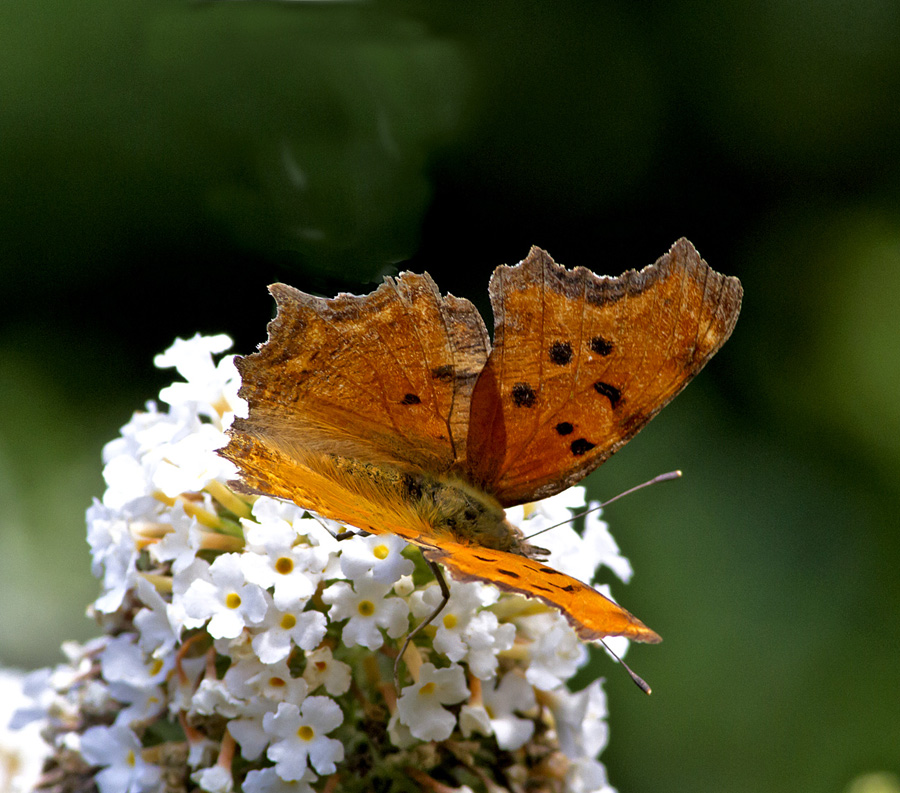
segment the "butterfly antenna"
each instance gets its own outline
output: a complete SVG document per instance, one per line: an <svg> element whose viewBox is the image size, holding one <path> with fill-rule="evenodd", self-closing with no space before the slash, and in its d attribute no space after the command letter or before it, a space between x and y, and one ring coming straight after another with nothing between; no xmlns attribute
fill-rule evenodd
<svg viewBox="0 0 900 793"><path fill-rule="evenodd" d="M543 533L564 525L585 516L610 504L625 496L652 485L673 479L681 478L683 471L675 470L657 476L638 485L632 487L622 492L606 501L572 516L568 519L540 530L525 538L529 540Z"/></svg>
<svg viewBox="0 0 900 793"><path fill-rule="evenodd" d="M625 663L623 659L616 655L604 641L600 640L600 642L608 653L621 665L630 676L633 682L647 695L651 694L651 687Z"/></svg>

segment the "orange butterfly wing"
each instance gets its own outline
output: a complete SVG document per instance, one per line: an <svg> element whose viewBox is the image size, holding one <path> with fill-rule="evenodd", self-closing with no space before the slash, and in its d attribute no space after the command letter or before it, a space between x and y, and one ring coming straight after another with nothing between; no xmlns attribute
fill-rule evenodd
<svg viewBox="0 0 900 793"><path fill-rule="evenodd" d="M653 265L615 278L597 276L583 266L570 270L555 264L548 254L535 247L520 265L498 267L491 280L490 291L495 321L494 348L473 392L469 424L467 476L507 506L548 497L578 482L627 442L695 376L730 335L738 316L742 292L739 280L715 273L684 238Z"/></svg>
<svg viewBox="0 0 900 793"><path fill-rule="evenodd" d="M503 590L538 599L560 610L581 638L586 641L596 641L608 636L624 636L634 641L657 644L662 638L634 616L593 588L536 560L499 551L444 540L439 545L423 548L423 552L429 560L440 563L459 581L483 581L494 585Z"/></svg>
<svg viewBox="0 0 900 793"><path fill-rule="evenodd" d="M233 441L223 452L245 470L258 468L251 456L268 445L297 458L328 453L371 462L402 462L432 472L441 473L466 456L468 409L472 389L488 355L489 341L482 319L470 301L441 296L430 276L405 273L397 279L388 278L374 293L366 296L343 294L333 299L317 298L280 283L269 287L278 305L278 314L269 326L269 339L258 352L237 361L242 380L241 396L249 402L249 417L236 419L230 433ZM259 480L278 475L267 465ZM254 486L266 493L264 480Z"/></svg>

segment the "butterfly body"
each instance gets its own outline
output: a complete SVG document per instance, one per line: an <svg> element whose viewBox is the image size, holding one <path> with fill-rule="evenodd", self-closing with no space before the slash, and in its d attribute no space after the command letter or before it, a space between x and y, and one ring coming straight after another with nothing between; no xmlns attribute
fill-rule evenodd
<svg viewBox="0 0 900 793"><path fill-rule="evenodd" d="M443 564L457 580L479 580L538 599L560 609L582 638L592 640L618 634L643 642L659 642L659 635L590 586L553 569L534 558L540 555L505 518L504 508L552 495L576 483L630 439L699 371L730 335L740 308L741 284L712 271L687 241L681 240L654 265L616 278L601 277L582 267L567 271L536 247L520 265L497 267L489 287L496 322L493 346L478 312L469 301L441 295L430 276L404 273L365 296L314 297L279 283L270 287L280 309L269 327L269 339L258 352L237 361L250 414L235 421L222 454L238 464L241 490L289 499L320 514L371 533L393 533L421 547L427 559Z"/></svg>
<svg viewBox="0 0 900 793"><path fill-rule="evenodd" d="M387 464L376 464L334 456L320 470L333 466L335 482L346 489L360 494L367 491L381 504L392 504L395 512L408 511L410 516L408 522L428 526L427 532L421 532L435 541L455 541L531 557L537 552L523 540L520 532L506 520L505 511L496 499L461 480L451 477L434 477L422 472L397 468ZM414 542L418 541L418 535L413 534L406 539ZM368 530L379 534L377 527L369 526Z"/></svg>

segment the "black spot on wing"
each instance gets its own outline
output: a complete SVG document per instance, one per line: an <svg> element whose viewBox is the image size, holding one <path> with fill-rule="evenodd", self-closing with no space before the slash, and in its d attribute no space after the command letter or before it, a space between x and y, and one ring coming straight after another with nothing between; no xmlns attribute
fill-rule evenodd
<svg viewBox="0 0 900 793"><path fill-rule="evenodd" d="M621 397L621 393L619 389L603 381L598 381L594 383L594 389L600 394L608 398L612 407L615 408Z"/></svg>
<svg viewBox="0 0 900 793"><path fill-rule="evenodd" d="M542 573L549 575L564 575L563 573L545 565L539 565L538 568Z"/></svg>
<svg viewBox="0 0 900 793"><path fill-rule="evenodd" d="M549 352L550 360L555 364L561 366L567 365L571 362L573 355L571 344L565 341L555 341L550 345Z"/></svg>
<svg viewBox="0 0 900 793"><path fill-rule="evenodd" d="M555 427L555 429L559 435L563 436L571 434L573 432L574 428L572 424L568 422L559 422Z"/></svg>
<svg viewBox="0 0 900 793"><path fill-rule="evenodd" d="M594 336L589 342L589 346L592 352L602 356L608 356L613 350L613 344L609 341L600 336Z"/></svg>
<svg viewBox="0 0 900 793"><path fill-rule="evenodd" d="M533 388L528 383L519 382L513 386L511 394L513 401L516 407L521 407L530 408L534 406L537 400L537 396Z"/></svg>
<svg viewBox="0 0 900 793"><path fill-rule="evenodd" d="M401 400L401 404L406 405L415 405L420 404L421 400L419 396L411 393L407 393Z"/></svg>
<svg viewBox="0 0 900 793"><path fill-rule="evenodd" d="M595 445L584 438L580 438L572 442L570 446L573 455L577 456L581 456L583 455L595 447Z"/></svg>

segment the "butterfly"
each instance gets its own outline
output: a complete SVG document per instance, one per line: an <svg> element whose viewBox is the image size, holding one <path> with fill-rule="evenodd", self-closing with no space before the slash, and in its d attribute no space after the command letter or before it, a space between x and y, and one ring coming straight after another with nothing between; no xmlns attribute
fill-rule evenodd
<svg viewBox="0 0 900 793"><path fill-rule="evenodd" d="M505 517L504 508L549 497L580 481L626 443L697 374L733 332L743 291L738 279L713 272L689 241L681 238L655 264L614 277L599 276L582 266L567 270L536 246L519 265L496 267L488 286L495 325L492 343L480 314L469 300L443 295L429 275L404 272L363 297L343 293L332 299L318 298L281 283L269 287L279 309L258 352L237 360L249 416L235 419L221 453L237 465L239 490L287 499L306 509L372 534L392 533L418 546L432 565L440 564L458 581L480 581L539 600L559 610L584 641L619 635L638 642L657 643L661 637L637 618L590 586L543 564L541 555Z"/></svg>

